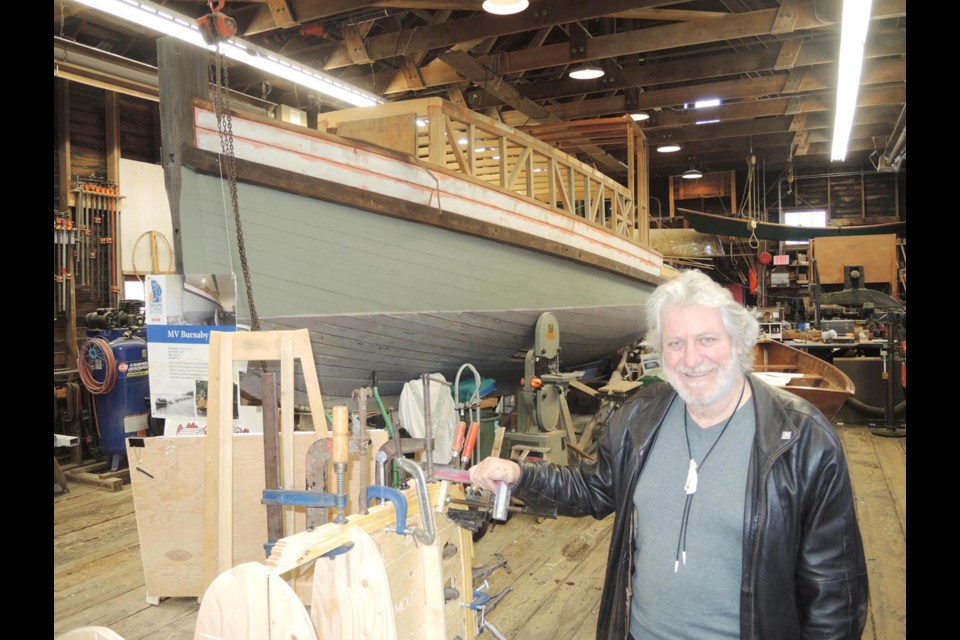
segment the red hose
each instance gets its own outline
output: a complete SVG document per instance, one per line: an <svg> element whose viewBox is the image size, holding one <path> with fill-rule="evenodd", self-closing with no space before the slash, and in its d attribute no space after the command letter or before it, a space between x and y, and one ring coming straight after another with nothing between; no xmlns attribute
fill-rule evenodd
<svg viewBox="0 0 960 640"><path fill-rule="evenodd" d="M77 364L78 373L82 383L94 395L108 394L115 386L117 374L116 361L112 349L107 341L101 338L90 338L80 347ZM103 382L98 382L94 375L94 365L102 359L105 370L105 376Z"/></svg>

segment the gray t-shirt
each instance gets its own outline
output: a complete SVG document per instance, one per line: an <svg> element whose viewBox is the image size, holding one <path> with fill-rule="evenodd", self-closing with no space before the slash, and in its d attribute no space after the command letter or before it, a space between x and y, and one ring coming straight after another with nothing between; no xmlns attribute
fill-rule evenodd
<svg viewBox="0 0 960 640"><path fill-rule="evenodd" d="M722 438L717 439L726 421L702 430L692 418L687 417L690 448L699 467L697 489L691 499L684 542L680 535L687 495L684 488L688 475L689 458L684 429L685 403L675 402L666 417L640 477L634 494L636 545L632 589L630 633L637 639L692 640L735 639L740 637L740 593L745 492L748 464L755 431L755 410L749 401L734 414ZM681 561L675 573L678 548L686 550L686 564ZM718 443L703 461L714 442Z"/></svg>

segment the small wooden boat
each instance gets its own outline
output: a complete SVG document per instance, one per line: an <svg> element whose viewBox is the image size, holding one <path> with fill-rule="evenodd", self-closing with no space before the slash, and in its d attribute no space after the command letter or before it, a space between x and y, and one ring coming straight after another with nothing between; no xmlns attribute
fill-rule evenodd
<svg viewBox="0 0 960 640"><path fill-rule="evenodd" d="M753 373L767 382L784 388L809 401L821 411L831 422L844 402L855 393L854 383L844 372L831 364L804 351L793 348L771 339L761 339L754 348L755 355Z"/></svg>

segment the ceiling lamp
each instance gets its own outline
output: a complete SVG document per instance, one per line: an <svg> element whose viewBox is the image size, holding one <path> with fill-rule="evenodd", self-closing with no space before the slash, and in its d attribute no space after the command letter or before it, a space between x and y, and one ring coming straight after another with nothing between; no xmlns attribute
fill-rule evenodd
<svg viewBox="0 0 960 640"><path fill-rule="evenodd" d="M680 178L687 179L698 179L704 177L701 171L695 168L691 168L683 172Z"/></svg>
<svg viewBox="0 0 960 640"><path fill-rule="evenodd" d="M574 79L583 80L595 79L604 76L604 70L595 65L586 64L576 67L569 72L569 77Z"/></svg>
<svg viewBox="0 0 960 640"><path fill-rule="evenodd" d="M649 114L644 112L639 112L630 114L631 119L635 121L642 121L646 120L650 118Z"/></svg>
<svg viewBox="0 0 960 640"><path fill-rule="evenodd" d="M482 5L482 9L489 13L497 15L508 15L518 13L526 9L529 5L528 0L485 0Z"/></svg>
<svg viewBox="0 0 960 640"><path fill-rule="evenodd" d="M681 150L681 145L674 143L666 143L668 144L663 144L657 147L657 151L661 153L669 153L676 152Z"/></svg>

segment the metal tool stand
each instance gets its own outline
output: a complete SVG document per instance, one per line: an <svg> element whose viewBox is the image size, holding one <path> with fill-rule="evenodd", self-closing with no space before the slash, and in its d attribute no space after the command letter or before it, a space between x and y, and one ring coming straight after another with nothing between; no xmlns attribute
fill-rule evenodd
<svg viewBox="0 0 960 640"><path fill-rule="evenodd" d="M882 353L884 360L883 379L885 386L885 424L881 426L871 425L871 433L878 436L887 437L906 437L906 426L905 421L895 421L894 385L896 382L894 374L895 370L896 354L900 344L900 326L904 316L901 311L890 310L879 318L888 322L887 343Z"/></svg>

